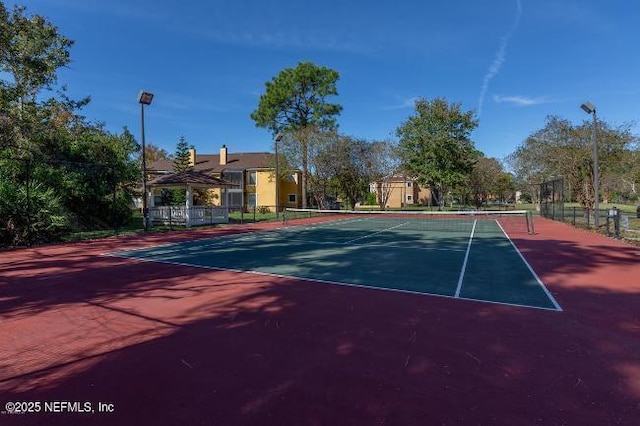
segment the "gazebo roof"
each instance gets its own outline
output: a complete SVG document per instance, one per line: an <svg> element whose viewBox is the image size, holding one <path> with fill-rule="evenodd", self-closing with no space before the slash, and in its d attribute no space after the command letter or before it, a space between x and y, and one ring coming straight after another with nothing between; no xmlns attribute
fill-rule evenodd
<svg viewBox="0 0 640 426"><path fill-rule="evenodd" d="M184 171L186 172L173 173L157 177L147 183L151 186L194 186L217 187L236 186L236 185L226 180L211 176L201 171Z"/></svg>

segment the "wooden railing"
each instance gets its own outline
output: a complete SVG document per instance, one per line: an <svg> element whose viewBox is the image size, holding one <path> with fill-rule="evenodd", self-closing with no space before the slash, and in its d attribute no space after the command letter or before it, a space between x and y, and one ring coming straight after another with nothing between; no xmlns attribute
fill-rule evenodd
<svg viewBox="0 0 640 426"><path fill-rule="evenodd" d="M229 219L229 209L225 206L195 206L188 209L184 206L157 206L149 208L149 217L152 224L172 225L181 226L192 226L223 223L228 223Z"/></svg>

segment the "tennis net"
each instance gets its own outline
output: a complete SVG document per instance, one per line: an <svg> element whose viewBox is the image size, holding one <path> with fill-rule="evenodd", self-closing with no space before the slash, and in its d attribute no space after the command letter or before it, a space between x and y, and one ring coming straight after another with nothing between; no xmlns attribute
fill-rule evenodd
<svg viewBox="0 0 640 426"><path fill-rule="evenodd" d="M498 211L392 211L296 209L288 208L283 211L284 224L288 226L329 226L337 229L352 230L374 230L421 231L475 233L500 233L504 232L508 235L520 233L534 234L533 216L527 210Z"/></svg>

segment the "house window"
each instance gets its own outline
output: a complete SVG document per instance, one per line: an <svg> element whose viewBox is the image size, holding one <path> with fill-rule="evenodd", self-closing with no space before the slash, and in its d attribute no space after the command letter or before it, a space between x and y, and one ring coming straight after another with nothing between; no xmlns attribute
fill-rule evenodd
<svg viewBox="0 0 640 426"><path fill-rule="evenodd" d="M407 188L411 188L412 186L412 182L407 182Z"/></svg>
<svg viewBox="0 0 640 426"><path fill-rule="evenodd" d="M412 195L407 195L407 200L408 202L412 202L413 200Z"/></svg>
<svg viewBox="0 0 640 426"><path fill-rule="evenodd" d="M243 193L241 192L234 192L228 191L227 195L228 199L228 204L229 208L234 209L239 209L242 207L243 203ZM221 199L224 201L222 205L226 205L225 197Z"/></svg>
<svg viewBox="0 0 640 426"><path fill-rule="evenodd" d="M231 170L226 170L222 172L221 177L226 180L238 186L233 188L235 189L242 189L243 185L243 172L241 171L235 170L237 171Z"/></svg>
<svg viewBox="0 0 640 426"><path fill-rule="evenodd" d="M257 183L257 172L255 171L249 171L248 174L248 184L251 185L256 185Z"/></svg>
<svg viewBox="0 0 640 426"><path fill-rule="evenodd" d="M257 195L254 193L249 193L247 196L247 207L251 209L255 208L257 205Z"/></svg>
<svg viewBox="0 0 640 426"><path fill-rule="evenodd" d="M290 194L289 193L288 198L289 203L296 203L296 198L297 200L296 194Z"/></svg>

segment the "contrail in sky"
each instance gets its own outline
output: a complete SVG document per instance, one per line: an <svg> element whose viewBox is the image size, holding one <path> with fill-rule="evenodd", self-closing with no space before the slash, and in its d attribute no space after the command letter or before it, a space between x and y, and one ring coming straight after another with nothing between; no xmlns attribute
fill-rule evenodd
<svg viewBox="0 0 640 426"><path fill-rule="evenodd" d="M490 81L497 75L506 59L506 53L509 41L512 36L517 29L522 13L522 7L521 0L516 0L517 10L515 19L509 31L502 37L500 46L488 71L484 78L478 103L477 116L481 115L483 104Z"/></svg>

